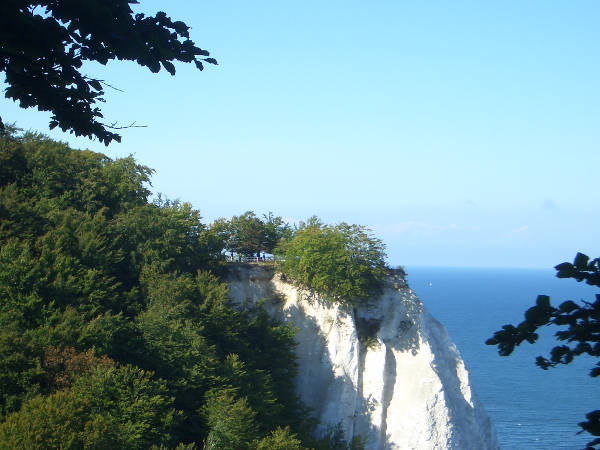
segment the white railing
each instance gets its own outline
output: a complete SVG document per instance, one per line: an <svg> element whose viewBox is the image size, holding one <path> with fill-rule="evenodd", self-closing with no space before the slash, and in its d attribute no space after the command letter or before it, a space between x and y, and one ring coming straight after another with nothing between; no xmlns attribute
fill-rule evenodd
<svg viewBox="0 0 600 450"><path fill-rule="evenodd" d="M236 255L230 256L232 255L228 254L224 256L227 262L238 262L255 263L274 260L273 255L269 255L265 254L265 255L260 257L254 256Z"/></svg>

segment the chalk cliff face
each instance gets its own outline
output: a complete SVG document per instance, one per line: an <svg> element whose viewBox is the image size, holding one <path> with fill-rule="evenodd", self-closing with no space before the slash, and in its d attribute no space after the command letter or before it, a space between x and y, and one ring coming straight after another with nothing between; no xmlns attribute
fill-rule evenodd
<svg viewBox="0 0 600 450"><path fill-rule="evenodd" d="M265 299L264 306L274 318L292 323L297 329L299 371L296 384L299 397L312 408L320 424L316 432L322 435L339 425L348 439L360 435L367 439L366 449L498 449L495 429L471 388L468 373L458 351L441 324L430 315L400 275L391 275L387 280L382 296L356 308L326 302L313 293L296 288L268 269L260 266L239 266L234 269L229 278L230 295L235 303Z"/></svg>

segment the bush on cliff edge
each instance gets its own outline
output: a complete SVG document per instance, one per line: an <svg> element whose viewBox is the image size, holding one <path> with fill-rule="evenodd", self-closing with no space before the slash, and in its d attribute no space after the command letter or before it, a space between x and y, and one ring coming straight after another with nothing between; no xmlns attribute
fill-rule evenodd
<svg viewBox="0 0 600 450"><path fill-rule="evenodd" d="M385 246L382 241L372 236L366 227L344 223L333 225L324 225L317 217L313 217L296 230L292 238L281 241L275 251L278 269L296 284L316 291L331 300L355 305L381 292L382 283L387 271L385 263Z"/></svg>

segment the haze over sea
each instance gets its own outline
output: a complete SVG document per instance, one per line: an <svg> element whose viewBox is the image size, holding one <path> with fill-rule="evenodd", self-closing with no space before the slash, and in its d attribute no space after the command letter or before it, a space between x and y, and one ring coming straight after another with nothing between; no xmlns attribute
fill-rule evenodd
<svg viewBox="0 0 600 450"><path fill-rule="evenodd" d="M587 412L600 408L600 393L597 380L587 375L595 362L590 358L581 358L568 365L544 371L535 365L535 356L545 356L556 342L552 335L557 329L545 328L535 345L523 344L509 357L500 357L495 347L485 345L484 341L503 325L508 323L517 324L522 320L524 311L533 305L538 294L550 295L552 304L556 305L565 300L592 300L598 290L570 279L560 280L554 277L554 270L518 269L491 269L412 267L406 267L410 287L414 290L432 315L443 324L458 348L470 373L476 393L495 424L501 448L518 450L572 449L583 448L593 438L588 433L576 434L580 429L576 423L583 421Z"/></svg>

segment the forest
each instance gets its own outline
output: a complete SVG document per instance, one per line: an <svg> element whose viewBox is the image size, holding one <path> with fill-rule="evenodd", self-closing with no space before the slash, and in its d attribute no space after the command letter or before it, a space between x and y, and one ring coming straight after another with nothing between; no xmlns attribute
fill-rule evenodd
<svg viewBox="0 0 600 450"><path fill-rule="evenodd" d="M340 224L341 234L315 220L295 230L270 213L262 221L252 213L204 225L199 212L188 203L157 198L151 201L150 180L152 170L135 162L132 157L113 160L102 154L72 149L41 134L21 133L9 126L0 140L0 391L0 448L80 448L321 449L362 448L360 438L348 443L336 430L318 441L310 436L316 424L295 394L293 382L296 371L293 328L273 321L259 306L240 310L230 307L227 287L223 280L227 270L226 251L249 253L276 250L278 243L291 261L297 235L304 240L321 232L329 236L363 239L373 244L376 255L383 259L383 248L359 227ZM382 260L376 257L372 268L380 275ZM247 236L254 236L256 246L247 243Z"/></svg>

